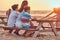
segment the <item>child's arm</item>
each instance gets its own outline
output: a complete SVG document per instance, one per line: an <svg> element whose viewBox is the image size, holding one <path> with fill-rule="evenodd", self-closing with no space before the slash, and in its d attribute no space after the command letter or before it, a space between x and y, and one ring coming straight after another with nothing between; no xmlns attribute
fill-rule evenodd
<svg viewBox="0 0 60 40"><path fill-rule="evenodd" d="M31 20L30 21L31 26L33 26L33 24Z"/></svg>
<svg viewBox="0 0 60 40"><path fill-rule="evenodd" d="M31 27L29 27L35 29L37 27L35 26L34 25L30 19L30 21Z"/></svg>

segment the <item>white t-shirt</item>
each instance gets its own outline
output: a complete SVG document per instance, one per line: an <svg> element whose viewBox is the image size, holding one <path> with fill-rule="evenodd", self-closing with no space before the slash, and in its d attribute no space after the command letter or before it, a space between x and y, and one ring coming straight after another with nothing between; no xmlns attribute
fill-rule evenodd
<svg viewBox="0 0 60 40"><path fill-rule="evenodd" d="M17 28L22 28L21 16L21 14L24 12L20 12L16 20L16 23L15 24Z"/></svg>
<svg viewBox="0 0 60 40"><path fill-rule="evenodd" d="M15 25L18 14L16 11L11 11L10 16L9 16L7 25L10 27L14 27L14 25Z"/></svg>

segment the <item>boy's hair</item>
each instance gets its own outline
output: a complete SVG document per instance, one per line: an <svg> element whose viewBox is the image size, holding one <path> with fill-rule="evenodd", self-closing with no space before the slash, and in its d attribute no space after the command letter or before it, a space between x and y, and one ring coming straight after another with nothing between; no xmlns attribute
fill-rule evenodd
<svg viewBox="0 0 60 40"><path fill-rule="evenodd" d="M11 6L14 11L17 7L18 9L18 4L15 4Z"/></svg>
<svg viewBox="0 0 60 40"><path fill-rule="evenodd" d="M27 10L30 10L30 7L28 6L24 8L24 11L27 12Z"/></svg>

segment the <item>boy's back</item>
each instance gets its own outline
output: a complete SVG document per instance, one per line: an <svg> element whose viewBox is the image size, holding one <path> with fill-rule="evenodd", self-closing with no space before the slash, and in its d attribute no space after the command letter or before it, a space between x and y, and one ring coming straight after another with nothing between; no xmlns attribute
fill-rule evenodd
<svg viewBox="0 0 60 40"><path fill-rule="evenodd" d="M11 11L11 13L8 19L8 26L10 27L14 26L14 25L16 21L16 19L18 15L16 11Z"/></svg>

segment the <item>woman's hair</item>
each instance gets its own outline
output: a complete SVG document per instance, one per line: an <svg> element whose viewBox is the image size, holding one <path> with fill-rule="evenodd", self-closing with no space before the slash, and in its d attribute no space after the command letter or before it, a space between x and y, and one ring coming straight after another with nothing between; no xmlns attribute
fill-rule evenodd
<svg viewBox="0 0 60 40"><path fill-rule="evenodd" d="M14 11L17 7L18 9L18 4L15 4L11 6Z"/></svg>
<svg viewBox="0 0 60 40"><path fill-rule="evenodd" d="M24 8L24 6L28 5L28 1L23 1L19 10L19 12L22 12Z"/></svg>

